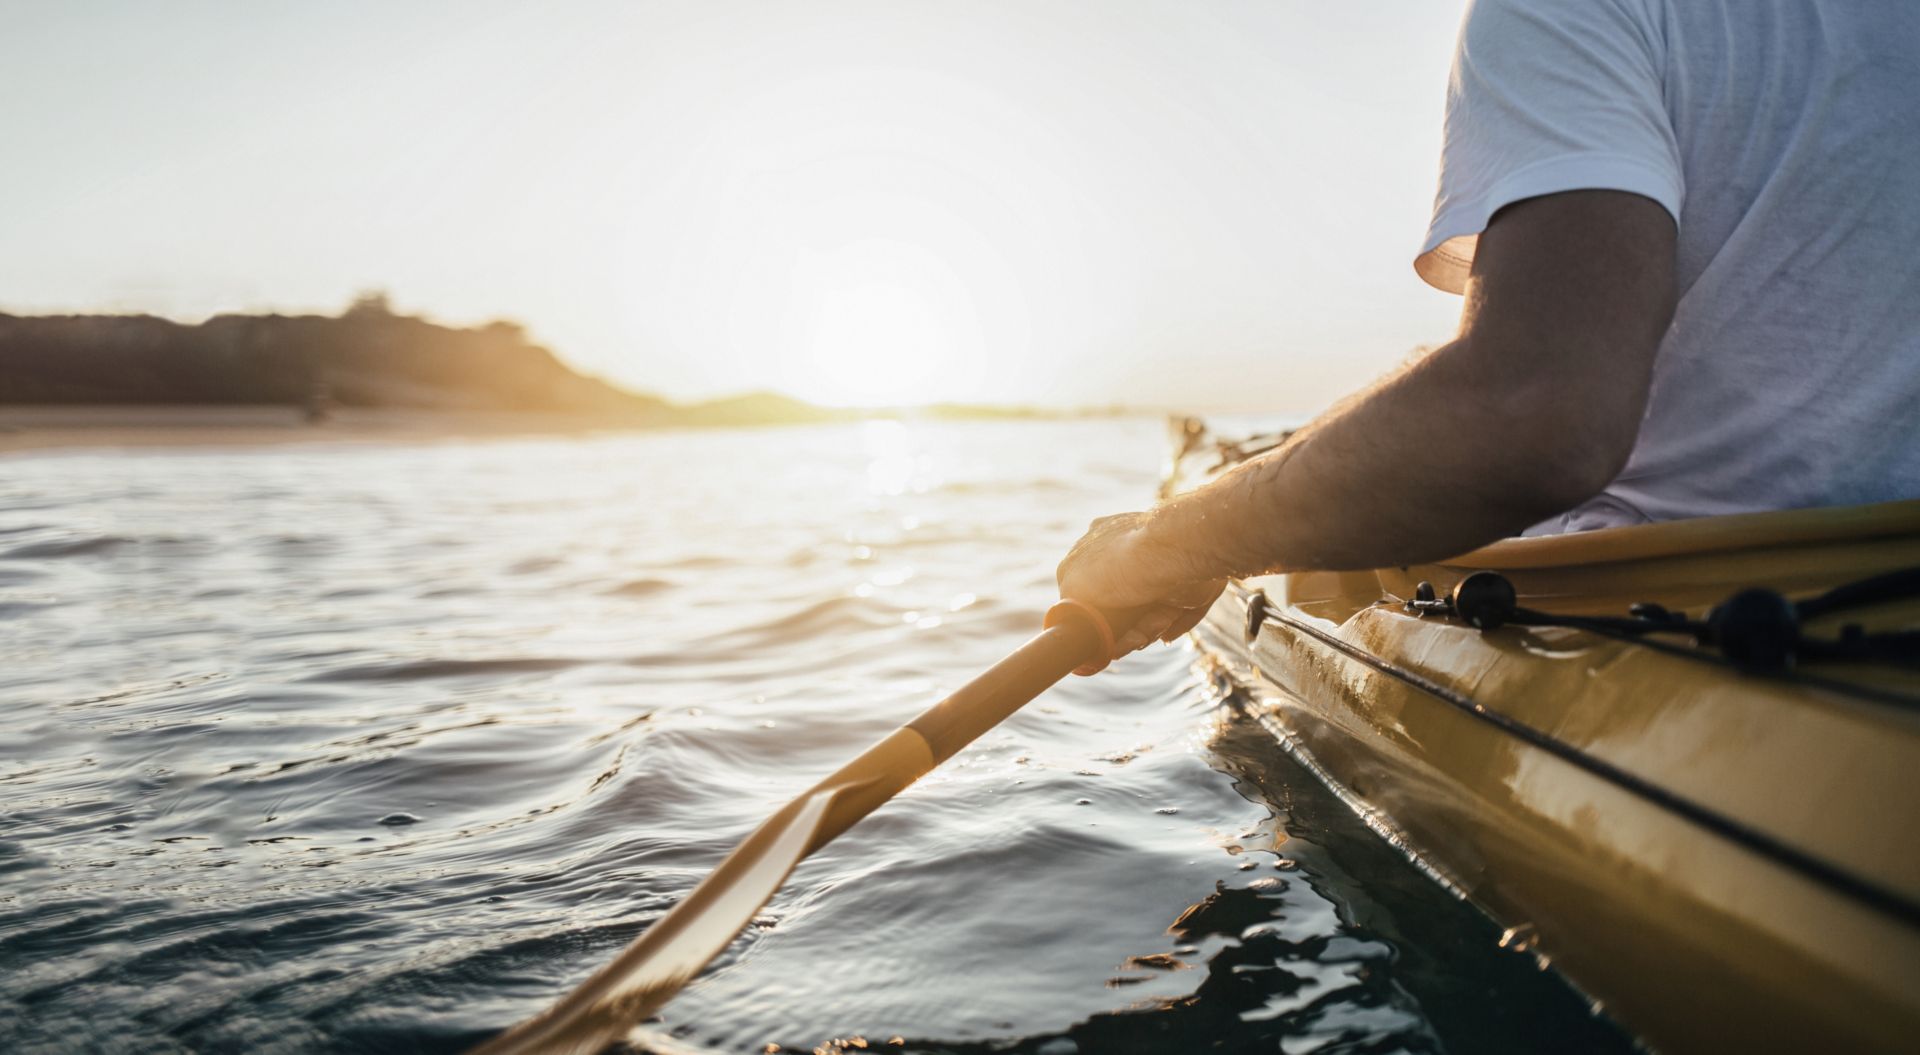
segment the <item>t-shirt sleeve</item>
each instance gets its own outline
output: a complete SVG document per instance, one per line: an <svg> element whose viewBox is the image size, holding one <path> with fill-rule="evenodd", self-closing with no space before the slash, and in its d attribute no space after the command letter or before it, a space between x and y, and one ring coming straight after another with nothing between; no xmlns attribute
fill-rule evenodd
<svg viewBox="0 0 1920 1055"><path fill-rule="evenodd" d="M1638 193L1663 205L1678 221L1684 189L1677 145L1663 97L1664 35L1658 19L1633 0L1472 0L1463 23L1448 89L1439 185L1432 219L1414 269L1430 285L1453 293L1463 292L1479 235L1498 209L1524 199L1571 190L1602 189Z"/></svg>

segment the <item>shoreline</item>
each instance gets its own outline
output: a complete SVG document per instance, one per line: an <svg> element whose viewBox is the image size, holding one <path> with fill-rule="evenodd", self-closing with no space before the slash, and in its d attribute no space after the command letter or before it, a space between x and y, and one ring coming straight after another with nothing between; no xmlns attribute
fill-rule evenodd
<svg viewBox="0 0 1920 1055"><path fill-rule="evenodd" d="M0 407L0 457L39 452L87 449L182 447L244 447L307 444L440 442L619 431L646 431L675 427L670 423L653 423L622 417L565 413L349 408L332 411L323 422L309 424L300 408L288 406L16 406Z"/></svg>
<svg viewBox="0 0 1920 1055"><path fill-rule="evenodd" d="M926 421L1062 420L1089 416L1082 414L1022 414L878 413L811 419L650 419L627 415L568 412L445 410L406 408L343 408L331 411L323 422L309 424L301 408L285 405L109 405L75 406L0 405L0 458L43 452L86 450L313 445L360 443L435 443L611 433L693 431L845 424L876 420Z"/></svg>

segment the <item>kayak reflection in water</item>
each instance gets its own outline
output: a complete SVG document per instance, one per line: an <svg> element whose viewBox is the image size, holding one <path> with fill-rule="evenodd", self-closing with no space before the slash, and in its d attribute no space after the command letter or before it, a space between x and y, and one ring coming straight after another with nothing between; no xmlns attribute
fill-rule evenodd
<svg viewBox="0 0 1920 1055"><path fill-rule="evenodd" d="M1909 263L1920 221L1920 149L1909 100L1920 97L1920 68L1910 60L1920 11L1902 0L1794 0L1755 20L1734 0L1618 5L1572 0L1477 0L1466 14L1448 93L1439 192L1416 272L1433 286L1465 297L1457 336L1322 414L1277 448L1155 509L1099 519L1058 567L1061 594L1110 610L1146 609L1116 643L1116 656L1191 629L1230 577L1291 570L1376 568L1439 560L1519 532L1542 534L1709 515L1878 502L1920 496L1920 445L1911 408L1920 404L1920 272Z"/></svg>

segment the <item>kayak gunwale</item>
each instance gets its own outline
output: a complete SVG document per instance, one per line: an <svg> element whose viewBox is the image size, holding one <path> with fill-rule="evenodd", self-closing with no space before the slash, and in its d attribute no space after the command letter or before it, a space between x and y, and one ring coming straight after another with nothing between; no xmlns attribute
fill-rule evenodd
<svg viewBox="0 0 1920 1055"><path fill-rule="evenodd" d="M1920 499L1852 506L1826 507L1719 515L1559 534L1504 539L1444 561L1446 565L1489 570L1512 570L1561 567L1580 564L1616 564L1660 558L1733 553L1741 551L1906 537L1920 532Z"/></svg>

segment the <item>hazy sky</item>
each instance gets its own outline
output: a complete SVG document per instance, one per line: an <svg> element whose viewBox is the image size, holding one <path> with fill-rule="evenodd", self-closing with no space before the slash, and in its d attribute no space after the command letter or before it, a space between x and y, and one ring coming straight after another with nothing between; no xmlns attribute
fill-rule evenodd
<svg viewBox="0 0 1920 1055"><path fill-rule="evenodd" d="M683 399L766 387L838 403L963 400L1297 411L1318 407L1420 345L1449 337L1459 301L1425 288L1410 269L1432 197L1446 66L1461 4L1420 0L1351 4L1263 2L612 2L0 3L0 311L141 310L193 319L224 310L338 310L358 289L385 287L399 307L460 324L512 316L578 368Z"/></svg>

